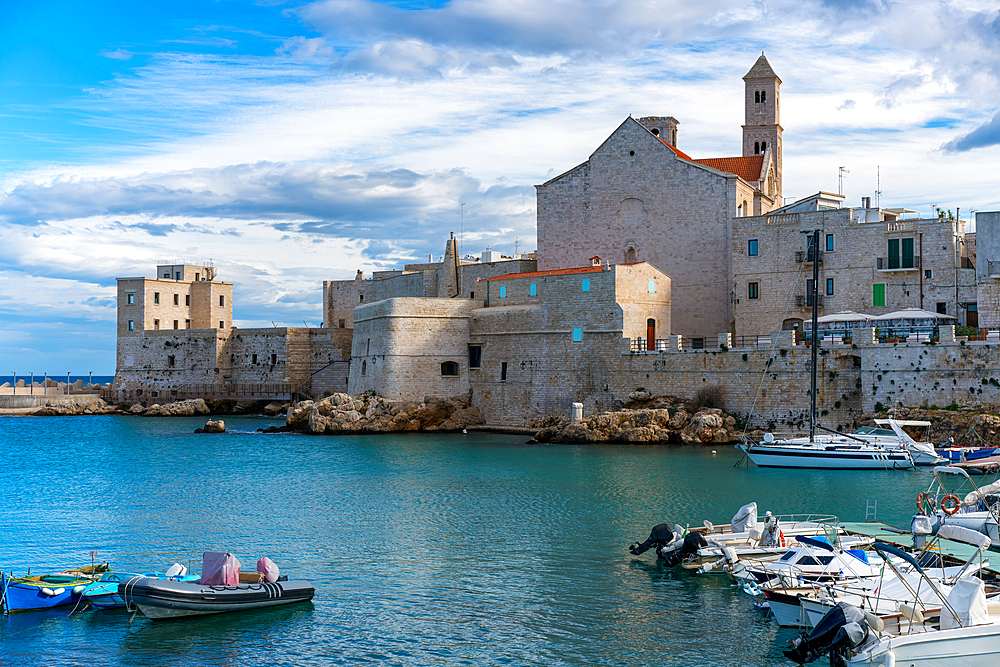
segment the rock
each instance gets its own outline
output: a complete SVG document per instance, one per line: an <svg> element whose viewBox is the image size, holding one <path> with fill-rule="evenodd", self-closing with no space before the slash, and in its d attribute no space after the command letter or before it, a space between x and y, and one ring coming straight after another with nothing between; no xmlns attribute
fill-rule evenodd
<svg viewBox="0 0 1000 667"><path fill-rule="evenodd" d="M205 432L204 428L198 427L200 428L196 428L194 431L195 434L200 434Z"/></svg>
<svg viewBox="0 0 1000 667"><path fill-rule="evenodd" d="M203 431L205 433L224 433L226 429L225 424L223 420L210 420L207 421Z"/></svg>
<svg viewBox="0 0 1000 667"><path fill-rule="evenodd" d="M270 416L274 416L279 415L283 408L283 404L275 402L271 402L264 406L263 411L265 415Z"/></svg>
<svg viewBox="0 0 1000 667"><path fill-rule="evenodd" d="M723 428L724 422L721 416L721 410L715 409L706 409L699 412L693 416L688 424L680 433L681 439L686 443L706 443L713 442L715 436L715 432Z"/></svg>
<svg viewBox="0 0 1000 667"><path fill-rule="evenodd" d="M143 414L146 416L193 416L210 414L210 411L204 399L198 398L179 401L162 405L156 404L148 407Z"/></svg>
<svg viewBox="0 0 1000 667"><path fill-rule="evenodd" d="M134 403L128 410L130 413L138 415L143 413L146 409L139 403Z"/></svg>

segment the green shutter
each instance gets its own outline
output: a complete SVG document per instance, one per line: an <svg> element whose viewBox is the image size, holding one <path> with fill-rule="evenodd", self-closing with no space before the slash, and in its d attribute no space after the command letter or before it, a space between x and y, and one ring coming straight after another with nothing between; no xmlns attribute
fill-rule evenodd
<svg viewBox="0 0 1000 667"><path fill-rule="evenodd" d="M900 258L899 239L888 239L888 269L900 269Z"/></svg>
<svg viewBox="0 0 1000 667"><path fill-rule="evenodd" d="M885 295L885 284L873 284L873 306L886 306Z"/></svg>
<svg viewBox="0 0 1000 667"><path fill-rule="evenodd" d="M902 268L914 268L914 238L902 238Z"/></svg>

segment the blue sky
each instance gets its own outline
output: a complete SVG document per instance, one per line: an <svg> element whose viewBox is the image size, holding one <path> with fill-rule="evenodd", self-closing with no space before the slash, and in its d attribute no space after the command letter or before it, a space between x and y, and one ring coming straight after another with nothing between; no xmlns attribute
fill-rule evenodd
<svg viewBox="0 0 1000 667"><path fill-rule="evenodd" d="M785 195L795 197L837 188L838 166L850 168L844 188L850 204L874 192L879 171L884 206L1000 209L1000 2L977 0L902 3L883 0L682 1L654 0L459 0L432 2L198 0L136 3L94 2L4 3L0 13L0 372L111 373L114 368L114 277L151 274L159 260L214 261L221 279L236 281L234 315L237 326L318 324L322 283L440 253L449 231L458 231L464 202L464 250L534 248L534 186L582 162L627 115L672 115L681 120L679 147L696 158L739 154L743 75L763 49L782 79Z"/></svg>

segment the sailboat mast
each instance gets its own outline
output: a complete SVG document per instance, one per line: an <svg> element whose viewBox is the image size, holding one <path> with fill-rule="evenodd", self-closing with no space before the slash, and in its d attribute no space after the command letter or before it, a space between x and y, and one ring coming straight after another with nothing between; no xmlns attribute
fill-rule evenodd
<svg viewBox="0 0 1000 667"><path fill-rule="evenodd" d="M820 252L819 248L820 238L820 230L816 229L813 233L811 250L813 266L812 290L810 296L812 302L811 357L810 410L809 419L809 442L813 444L815 436L816 418L817 383L818 353L818 289Z"/></svg>

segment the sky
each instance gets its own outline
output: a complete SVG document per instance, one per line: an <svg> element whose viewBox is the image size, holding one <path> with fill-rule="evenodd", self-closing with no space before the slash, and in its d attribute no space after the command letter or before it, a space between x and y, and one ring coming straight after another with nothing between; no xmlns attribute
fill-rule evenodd
<svg viewBox="0 0 1000 667"><path fill-rule="evenodd" d="M878 195L883 207L959 210L1000 210L1000 0L789 0L742 2L723 0L476 0L375 2L371 0L183 0L134 2L51 0L0 4L0 376L6 373L111 374L115 370L115 277L152 276L157 262L213 262L220 280L233 281L235 326L319 326L323 283L442 254L449 231L460 236L464 254L535 249L535 186L584 161L627 116L671 115L680 120L678 147L695 158L740 155L744 76L762 51L782 80L783 176L787 201L823 190L837 193L841 166L848 205Z"/></svg>

